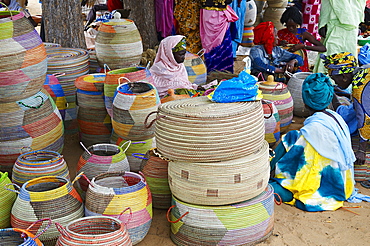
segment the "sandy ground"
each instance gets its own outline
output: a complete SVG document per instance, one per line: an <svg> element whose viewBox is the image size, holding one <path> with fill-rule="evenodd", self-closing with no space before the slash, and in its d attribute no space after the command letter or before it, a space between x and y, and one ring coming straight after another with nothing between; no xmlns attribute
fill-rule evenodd
<svg viewBox="0 0 370 246"><path fill-rule="evenodd" d="M284 204L279 206L275 204L275 226L272 236L258 245L268 245L281 246L285 245L292 246L301 245L344 246L351 245L355 246L366 245L370 245L370 203L363 202L358 204L345 203L346 210L342 208L336 211L310 213L302 211L294 207ZM138 246L166 246L175 245L170 238L170 226L166 219L166 211L162 210L154 209L153 222L148 234L145 238ZM77 163L80 156L84 150L78 144L79 140L77 135L67 135L63 154L70 168L71 175L74 176ZM41 14L41 7L37 0L29 0L29 8L32 15ZM299 129L304 119L295 117L290 129ZM370 195L370 190L364 189L358 183L356 186L362 194ZM240 63L236 63L236 70L240 69L243 65Z"/></svg>

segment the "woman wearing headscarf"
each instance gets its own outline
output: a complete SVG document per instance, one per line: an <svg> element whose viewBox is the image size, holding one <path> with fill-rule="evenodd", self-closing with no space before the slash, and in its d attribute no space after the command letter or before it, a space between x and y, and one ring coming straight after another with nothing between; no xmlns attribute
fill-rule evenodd
<svg viewBox="0 0 370 246"><path fill-rule="evenodd" d="M337 89L338 93L342 93L342 91L347 89L352 83L352 104L348 106L342 105L336 100L333 101L333 105L336 112L342 116L348 125L351 132L357 135L357 130L359 137L358 149L354 150L356 157L356 161L355 165L364 165L366 158L367 145L370 138L370 102L369 98L370 92L370 67L357 67L357 60L350 52L343 52L335 54L329 56L321 55L325 67L328 71L329 76L334 80L337 85ZM366 188L370 188L370 181L366 181L361 184Z"/></svg>
<svg viewBox="0 0 370 246"><path fill-rule="evenodd" d="M305 105L314 113L304 121L304 126L298 131L290 131L283 137L281 142L275 150L276 155L271 162L271 166L275 173L273 184L276 188L276 192L282 197L284 202L295 206L306 211L312 211L335 210L343 206L343 202L349 198L354 188L353 171L353 165L355 158L351 145L351 140L348 127L340 115L326 107L331 103L334 93L334 87L329 78L323 74L319 73L310 75L304 81L302 87L302 97Z"/></svg>
<svg viewBox="0 0 370 246"><path fill-rule="evenodd" d="M272 22L261 22L254 30L254 40L255 46L251 48L250 53L251 62L252 66L252 74L257 76L261 71L265 76L271 74L275 76L275 81L285 81L284 73L287 69L288 72L294 72L296 66L303 66L303 59L298 55L287 51L276 45L278 44L277 32Z"/></svg>
<svg viewBox="0 0 370 246"><path fill-rule="evenodd" d="M157 89L160 97L164 97L169 89L185 88L186 89L196 89L197 85L191 83L188 79L188 75L184 64L186 49L186 41L184 36L180 35L176 35L167 37L161 41L158 50L153 66L150 68L150 72L153 78L153 84Z"/></svg>

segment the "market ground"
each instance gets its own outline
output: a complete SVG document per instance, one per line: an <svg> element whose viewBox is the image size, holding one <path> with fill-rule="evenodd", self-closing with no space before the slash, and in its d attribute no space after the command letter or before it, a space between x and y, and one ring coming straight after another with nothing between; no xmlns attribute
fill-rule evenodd
<svg viewBox="0 0 370 246"><path fill-rule="evenodd" d="M346 210L342 208L336 211L318 212L315 213L302 211L294 207L284 204L279 206L275 205L275 226L272 236L259 245L288 246L301 246L305 245L316 246L350 246L369 245L370 239L370 203L363 202L358 204L349 203L345 203ZM175 245L170 238L170 226L166 218L166 210L153 209L153 221L148 234L138 246L170 246ZM63 154L70 168L71 175L74 176L77 163L79 158L83 151L79 144L79 140L77 135L66 135L65 144ZM29 0L29 8L32 15L41 14L41 8L38 0ZM295 117L290 129L299 129L302 125L304 119ZM359 192L366 195L370 195L370 190L365 189L356 183L356 188L359 188ZM240 71L240 69L244 64L237 60L235 69Z"/></svg>

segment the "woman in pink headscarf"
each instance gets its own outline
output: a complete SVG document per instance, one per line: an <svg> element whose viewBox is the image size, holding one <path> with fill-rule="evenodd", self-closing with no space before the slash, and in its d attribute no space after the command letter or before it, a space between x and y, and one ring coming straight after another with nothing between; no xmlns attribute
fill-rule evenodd
<svg viewBox="0 0 370 246"><path fill-rule="evenodd" d="M186 49L186 41L184 36L180 35L176 35L167 37L161 41L153 66L149 69L153 78L153 84L157 89L160 97L166 96L168 89L186 88L184 89L196 89L197 85L191 83L188 79L188 75L184 64L183 63L185 59Z"/></svg>

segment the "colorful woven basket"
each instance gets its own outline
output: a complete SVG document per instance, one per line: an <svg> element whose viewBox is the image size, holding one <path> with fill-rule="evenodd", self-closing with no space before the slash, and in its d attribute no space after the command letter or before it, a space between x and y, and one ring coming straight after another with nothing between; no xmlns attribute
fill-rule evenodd
<svg viewBox="0 0 370 246"><path fill-rule="evenodd" d="M57 43L51 43L45 42L43 43L45 47L46 48L61 47L61 45Z"/></svg>
<svg viewBox="0 0 370 246"><path fill-rule="evenodd" d="M169 187L168 180L168 161L164 160L158 156L155 148L148 151L142 161L140 170L141 170L145 177L151 192L153 201L153 207L160 209L168 209L171 205L171 191Z"/></svg>
<svg viewBox="0 0 370 246"><path fill-rule="evenodd" d="M56 246L86 246L93 245L116 246L131 246L132 242L127 231L125 224L118 219L104 216L92 216L75 220L69 223L64 229L62 225L57 224L60 235L56 244Z"/></svg>
<svg viewBox="0 0 370 246"><path fill-rule="evenodd" d="M211 163L207 162L192 162L176 161L170 162L168 169L168 178L171 191L173 195L185 202L204 205L225 205L240 202L254 197L261 193L266 187L268 183L270 172L268 144L264 141L263 146L254 153L245 156L241 158L224 161L220 161Z"/></svg>
<svg viewBox="0 0 370 246"><path fill-rule="evenodd" d="M354 165L354 177L355 181L359 182L363 181L368 180L370 179L370 148L369 143L366 149L366 156L365 163L362 165ZM352 148L355 153L359 148L359 137L357 136L351 138Z"/></svg>
<svg viewBox="0 0 370 246"><path fill-rule="evenodd" d="M88 51L90 59L89 57L89 73L100 73L101 71L101 69L98 63L95 50L93 50L89 49Z"/></svg>
<svg viewBox="0 0 370 246"><path fill-rule="evenodd" d="M122 138L128 140L145 140L154 137L154 126L145 126L145 121L149 113L156 111L160 102L158 93L155 87L151 84L143 82L136 82L132 83L127 83L120 85L117 89L117 93L114 98L113 105L112 125L115 132L118 135Z"/></svg>
<svg viewBox="0 0 370 246"><path fill-rule="evenodd" d="M0 172L0 198L1 196L0 203L0 229L6 228L10 226L10 216L12 207L14 202L16 198L16 194L4 188L5 185L11 183L11 182L8 176L8 173L4 173Z"/></svg>
<svg viewBox="0 0 370 246"><path fill-rule="evenodd" d="M172 101L164 103L159 106L155 123L155 131L156 143L159 153L170 160L211 162L229 160L244 157L249 154L253 153L261 147L264 141L264 120L263 116L262 103L258 101L234 103L213 103L206 97L194 97L192 98Z"/></svg>
<svg viewBox="0 0 370 246"><path fill-rule="evenodd" d="M53 176L47 176L33 179L25 183L20 189L20 191L15 191L19 194L13 206L11 213L11 225L15 228L20 228L25 229L35 221L41 218L49 218L56 222L64 225L76 219L83 217L84 214L82 200L78 193L73 187L71 182L65 178ZM59 233L56 227L52 225L46 232L39 237L45 246L54 246L59 235ZM30 231L35 234L39 233L42 229L40 226L34 230Z"/></svg>
<svg viewBox="0 0 370 246"><path fill-rule="evenodd" d="M1 11L0 14L0 64L3 64L0 68L0 102L2 103L25 99L35 94L41 89L45 79L47 66L46 53L45 48L39 35L29 21L22 12L12 11Z"/></svg>
<svg viewBox="0 0 370 246"><path fill-rule="evenodd" d="M68 180L70 179L68 167L62 155L57 152L48 150L39 150L37 151L33 151L22 154L18 157L13 167L12 182L20 186L32 179L45 176L60 176L65 178Z"/></svg>
<svg viewBox="0 0 370 246"><path fill-rule="evenodd" d="M60 113L55 104L46 90L43 89L31 97L13 102L9 103L2 103L0 113L0 124L1 128L0 135L0 171L5 171L11 174L13 165L20 154L23 148L30 148L33 150L39 150L43 149L55 151L61 153L64 143L64 135L63 124Z"/></svg>
<svg viewBox="0 0 370 246"><path fill-rule="evenodd" d="M270 146L275 144L276 142L280 140L280 117L278 113L278 111L274 103L270 101L266 100L262 100L263 109L264 113L265 129L265 139L270 145Z"/></svg>
<svg viewBox="0 0 370 246"><path fill-rule="evenodd" d="M207 80L207 69L205 64L201 57L204 54L197 53L199 54L193 54L189 52L186 52L185 57L184 64L186 68L188 74L188 78L190 82L197 84L205 84Z"/></svg>
<svg viewBox="0 0 370 246"><path fill-rule="evenodd" d="M54 101L61 115L63 120L65 119L65 111L68 105L67 104L66 98L62 87L56 75L50 75L48 74L44 83L43 87L50 95Z"/></svg>
<svg viewBox="0 0 370 246"><path fill-rule="evenodd" d="M243 31L243 33L241 45L245 47L250 47L254 45L253 40L254 42L254 26L244 26Z"/></svg>
<svg viewBox="0 0 370 246"><path fill-rule="evenodd" d="M300 72L293 74L293 75L289 80L287 86L288 89L293 99L294 106L293 110L293 114L296 116L304 117L308 117L310 114L303 101L302 94L302 85L307 76L308 76L313 73L307 72Z"/></svg>
<svg viewBox="0 0 370 246"><path fill-rule="evenodd" d="M172 205L167 214L167 218L171 223L171 238L176 245L187 246L203 246L226 245L230 246L247 245L253 245L266 239L272 234L274 223L274 203L273 188L269 185L261 194L254 198L243 202L226 206L200 206L186 203L174 197L173 196Z"/></svg>
<svg viewBox="0 0 370 246"><path fill-rule="evenodd" d="M128 19L113 19L108 22L104 22L99 28L98 33L96 36L95 43L96 56L99 64L102 68L106 64L112 69L116 69L138 65L140 62L143 51L143 47L140 34L134 22Z"/></svg>
<svg viewBox="0 0 370 246"><path fill-rule="evenodd" d="M130 172L107 172L109 173L101 174L92 179L86 195L85 212L85 216L90 216L103 215L113 217L119 217L120 220L125 222L128 221L127 226L128 231L133 244L134 245L140 242L145 237L149 230L152 220L152 200L150 191L143 177L138 174ZM130 215L120 213L128 207L130 207L132 211L132 219L128 220Z"/></svg>

